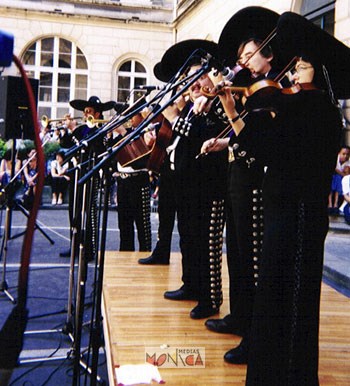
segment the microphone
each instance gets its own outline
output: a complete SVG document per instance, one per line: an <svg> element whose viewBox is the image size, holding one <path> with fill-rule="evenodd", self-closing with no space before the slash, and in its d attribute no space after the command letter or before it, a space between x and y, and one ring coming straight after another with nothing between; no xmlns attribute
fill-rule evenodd
<svg viewBox="0 0 350 386"><path fill-rule="evenodd" d="M232 68L226 66L226 68L223 63L216 58L209 54L207 54L207 58L212 66L212 67L216 69L216 77L220 72L223 77L224 82L225 81L233 81L233 80L236 76L238 72L240 72L243 68L242 66L238 65Z"/></svg>
<svg viewBox="0 0 350 386"><path fill-rule="evenodd" d="M164 88L164 86L159 86L161 85L156 86L150 85L141 85L136 88L138 90L147 90L145 91L150 92L156 90L163 90Z"/></svg>
<svg viewBox="0 0 350 386"><path fill-rule="evenodd" d="M225 81L231 81L236 77L237 73L241 71L244 68L239 65L237 65L233 68L225 67L219 70L218 70L221 74L223 77Z"/></svg>

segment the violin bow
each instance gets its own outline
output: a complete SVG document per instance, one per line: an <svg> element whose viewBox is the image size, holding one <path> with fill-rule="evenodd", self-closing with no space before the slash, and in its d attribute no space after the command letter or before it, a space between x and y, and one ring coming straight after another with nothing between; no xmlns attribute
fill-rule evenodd
<svg viewBox="0 0 350 386"><path fill-rule="evenodd" d="M294 56L290 61L274 79L275 82L280 82L287 74L298 59L298 57ZM276 29L274 29L264 40L254 52L245 64L258 52L266 46L276 35ZM214 143L219 139L224 138L231 132L232 128L230 124L224 128L214 139ZM238 114L240 118L243 119L247 116L248 112L245 110ZM209 153L200 153L196 155L196 159L200 157L199 156L203 155L207 155Z"/></svg>

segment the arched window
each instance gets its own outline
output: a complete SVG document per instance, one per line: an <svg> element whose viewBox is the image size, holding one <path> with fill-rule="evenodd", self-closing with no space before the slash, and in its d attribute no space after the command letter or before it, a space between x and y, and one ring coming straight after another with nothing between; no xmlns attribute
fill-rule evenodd
<svg viewBox="0 0 350 386"><path fill-rule="evenodd" d="M62 38L56 37L48 37L39 40L32 44L23 54L22 60L29 77L33 77L39 80L38 105L38 116L46 115L51 118L62 117L70 109L69 101L75 99L87 99L88 81L88 68L86 59L82 52L74 43Z"/></svg>
<svg viewBox="0 0 350 386"><path fill-rule="evenodd" d="M117 98L119 102L123 102L128 101L129 104L133 104L143 93L136 89L142 85L146 85L147 79L147 72L145 67L139 62L135 60L130 60L123 62L117 70Z"/></svg>

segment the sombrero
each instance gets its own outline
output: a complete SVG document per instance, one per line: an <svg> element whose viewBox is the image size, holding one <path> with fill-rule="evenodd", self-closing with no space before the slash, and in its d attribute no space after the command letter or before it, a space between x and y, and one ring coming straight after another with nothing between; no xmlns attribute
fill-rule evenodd
<svg viewBox="0 0 350 386"><path fill-rule="evenodd" d="M168 73L163 69L162 62L157 62L153 69L153 72L156 78L161 81L166 83L170 81L170 80L175 74Z"/></svg>
<svg viewBox="0 0 350 386"><path fill-rule="evenodd" d="M115 102L115 103L113 107L115 111L119 114L120 114L129 107L129 104L121 102Z"/></svg>
<svg viewBox="0 0 350 386"><path fill-rule="evenodd" d="M112 109L116 107L115 106L116 102L112 101L107 102L103 103L101 101L97 96L91 96L88 101L84 100L78 100L80 99L70 101L69 103L73 108L77 110L82 111L87 107L91 107L100 112L107 111Z"/></svg>
<svg viewBox="0 0 350 386"><path fill-rule="evenodd" d="M228 66L233 66L237 61L237 52L241 43L251 38L255 38L261 40L265 40L276 28L279 17L279 14L269 9L257 6L251 6L242 9L233 15L225 25L220 35L218 43L218 48L219 58ZM281 66L278 59L279 57L279 51L273 38L269 44L272 46L274 55L274 62L276 66Z"/></svg>
<svg viewBox="0 0 350 386"><path fill-rule="evenodd" d="M184 66L183 70L185 71L189 66L201 63L201 59L205 57L207 53L215 57L218 55L218 44L212 41L201 39L189 39L177 43L170 47L163 55L161 61L161 65L159 65L158 70L161 70L164 75L170 77L169 79L173 76Z"/></svg>
<svg viewBox="0 0 350 386"><path fill-rule="evenodd" d="M279 46L284 47L283 54L290 59L296 56L306 57L313 63L322 64L326 67L329 77L332 89L337 99L346 99L350 98L350 48L302 16L291 12L285 12L280 17L277 24L277 38Z"/></svg>

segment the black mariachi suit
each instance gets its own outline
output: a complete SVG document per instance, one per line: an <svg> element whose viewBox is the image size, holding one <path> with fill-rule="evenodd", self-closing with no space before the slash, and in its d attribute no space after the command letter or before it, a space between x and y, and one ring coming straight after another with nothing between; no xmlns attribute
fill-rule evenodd
<svg viewBox="0 0 350 386"><path fill-rule="evenodd" d="M260 144L251 127L255 127L262 131L270 126L272 118L269 111L251 111L243 120L248 123L245 135L249 139L241 147L233 132L230 141L230 150L234 155L229 163L228 176L227 221L226 229L227 239L227 258L229 277L230 314L226 315L224 319L227 325L237 334L245 336L250 327L253 304L259 272L259 266L262 252L263 224L262 184L264 173L264 164L255 156ZM276 70L272 69L266 77L262 76L253 82L267 78L272 80L280 73Z"/></svg>
<svg viewBox="0 0 350 386"><path fill-rule="evenodd" d="M146 169L146 156L139 160L132 162L128 167L132 167L132 171L124 172L118 169L117 184L118 220L118 224L120 232L120 251L135 251L135 240L134 223L136 226L139 245L139 251L151 251L152 245L151 224L150 215L151 211L150 202L150 180L148 172ZM123 137L119 136L114 140L117 142Z"/></svg>
<svg viewBox="0 0 350 386"><path fill-rule="evenodd" d="M265 131L255 128L255 134L261 144L257 155L267 166L267 172L263 184L264 222L263 257L260 265L258 285L253 313L251 332L246 385L253 386L269 385L284 386L318 386L318 342L320 291L322 275L324 243L328 228L327 201L328 192L339 143L341 123L339 112L327 96L320 91L302 91L294 95L278 95L265 102L276 107L277 113L273 126ZM245 127L239 137L240 144L249 141Z"/></svg>
<svg viewBox="0 0 350 386"><path fill-rule="evenodd" d="M227 154L224 152L196 158L204 141L215 136L222 130L223 126L215 116L194 116L191 112L192 105L190 101L182 111L173 129L175 135L173 145L177 142L174 159L170 153L170 164L173 169L175 198L178 218L178 227L180 238L180 247L182 254L182 265L183 271L182 278L186 292L198 297L200 305L218 309L222 303L221 267L222 242L223 231L225 222L224 213L224 201L226 190L227 162Z"/></svg>
<svg viewBox="0 0 350 386"><path fill-rule="evenodd" d="M254 142L252 141L246 146L240 146L235 135L231 135L229 151L235 153L233 160L229 161L228 178L227 219L226 231L227 239L227 260L229 276L229 288L230 314L224 318L226 323L238 334L244 336L250 327L251 317L261 256L263 232L263 212L261 188L264 171L263 164L256 159ZM247 115L245 121L261 127L270 121L270 116L265 113Z"/></svg>
<svg viewBox="0 0 350 386"><path fill-rule="evenodd" d="M158 200L158 216L159 220L158 233L158 237L156 245L152 253L152 257L156 260L165 263L169 262L170 259L172 235L177 211L176 204L174 181L174 171L170 170L169 158L166 157L160 170Z"/></svg>
<svg viewBox="0 0 350 386"><path fill-rule="evenodd" d="M84 243L84 249L87 260L92 260L97 257L98 247L98 217L97 198L100 180L98 175L93 176L87 183L89 188L86 191L86 210L87 214L86 219L86 224L81 224L81 215L80 211L82 203L81 189L75 190L75 173L70 174L69 189L69 217L71 228L71 240L72 238L72 228L76 227L79 231L83 225L85 229L83 236L83 240L76 240ZM66 133L60 139L60 145L64 148L71 148L78 142L94 133L97 129L84 124L79 126L71 133ZM85 163L86 160L93 159L94 155L98 155L104 151L102 139L93 143L87 150L81 151L77 154L78 162ZM74 201L76 201L76 208L74 208ZM75 218L74 217L74 209L76 209ZM78 248L78 243L74 246ZM78 253L77 249L74 253Z"/></svg>

